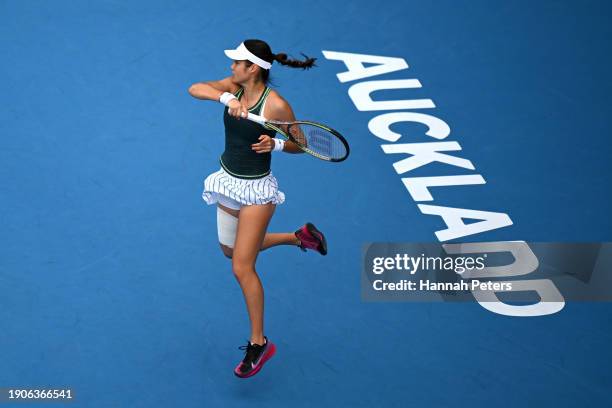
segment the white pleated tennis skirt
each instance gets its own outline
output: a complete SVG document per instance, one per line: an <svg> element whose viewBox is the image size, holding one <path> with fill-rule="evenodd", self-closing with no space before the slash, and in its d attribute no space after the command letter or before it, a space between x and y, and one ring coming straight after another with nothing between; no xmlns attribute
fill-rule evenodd
<svg viewBox="0 0 612 408"><path fill-rule="evenodd" d="M271 171L267 176L256 179L245 179L237 178L229 174L222 168L219 170L209 175L204 182L204 190L201 196L205 202L210 205L218 203L234 209L239 209L241 205L260 205L269 203L278 204L282 204L285 200L285 194L278 189L278 183Z"/></svg>

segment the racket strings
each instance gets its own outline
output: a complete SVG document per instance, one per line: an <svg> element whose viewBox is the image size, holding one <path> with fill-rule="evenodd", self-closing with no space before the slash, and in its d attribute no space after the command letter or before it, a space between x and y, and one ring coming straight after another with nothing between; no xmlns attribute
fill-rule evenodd
<svg viewBox="0 0 612 408"><path fill-rule="evenodd" d="M342 141L331 132L317 126L303 124L297 125L289 125L287 129L293 139L304 147L315 153L330 159L337 159L344 158L347 153L346 147Z"/></svg>

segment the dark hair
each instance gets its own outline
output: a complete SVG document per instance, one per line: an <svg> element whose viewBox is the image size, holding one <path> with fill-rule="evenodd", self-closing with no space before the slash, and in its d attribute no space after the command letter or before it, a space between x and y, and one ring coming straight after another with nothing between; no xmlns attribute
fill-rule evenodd
<svg viewBox="0 0 612 408"><path fill-rule="evenodd" d="M302 53L301 55L306 59L304 60L297 60L288 58L287 54L283 53L276 54L272 53L270 46L264 41L256 39L249 39L244 41L245 47L252 53L258 57L270 63L276 61L283 65L296 68L308 69L316 65L314 63L317 58L310 58ZM260 69L260 79L266 84L268 84L270 70L264 69ZM250 67L253 63L248 60L244 62Z"/></svg>

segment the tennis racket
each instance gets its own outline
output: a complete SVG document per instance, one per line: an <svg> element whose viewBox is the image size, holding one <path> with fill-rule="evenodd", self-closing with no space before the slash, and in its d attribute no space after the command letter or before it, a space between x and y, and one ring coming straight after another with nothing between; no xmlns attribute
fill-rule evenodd
<svg viewBox="0 0 612 408"><path fill-rule="evenodd" d="M258 123L267 128L275 131L285 138L293 142L302 150L317 158L332 162L340 162L346 159L349 154L349 145L343 136L337 131L319 123L308 121L299 121L287 122L268 120L261 116L249 113L247 119Z"/></svg>

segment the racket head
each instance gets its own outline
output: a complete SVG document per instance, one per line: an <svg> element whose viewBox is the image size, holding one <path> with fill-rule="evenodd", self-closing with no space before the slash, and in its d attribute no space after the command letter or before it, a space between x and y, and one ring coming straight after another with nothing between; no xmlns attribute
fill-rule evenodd
<svg viewBox="0 0 612 408"><path fill-rule="evenodd" d="M340 162L346 160L350 152L350 148L348 143L344 137L337 131L323 124L310 121L301 120L293 122L266 122L265 126L275 131L294 143L302 150L322 160L333 162Z"/></svg>

